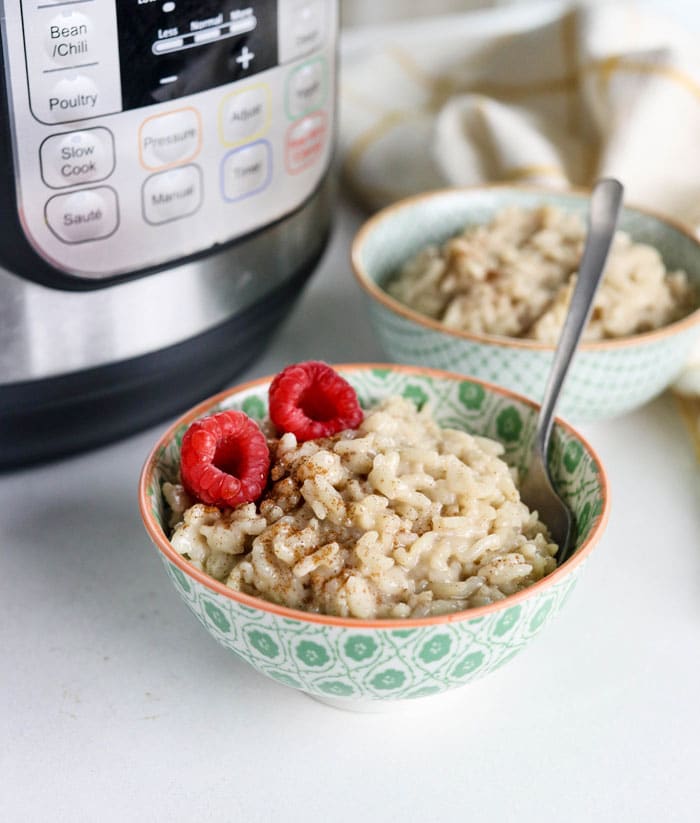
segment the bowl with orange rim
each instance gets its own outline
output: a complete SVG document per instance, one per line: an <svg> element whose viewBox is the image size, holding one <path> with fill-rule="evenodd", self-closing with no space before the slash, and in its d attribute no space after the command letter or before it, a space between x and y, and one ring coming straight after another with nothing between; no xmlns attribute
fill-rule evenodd
<svg viewBox="0 0 700 823"><path fill-rule="evenodd" d="M542 397L554 354L554 345L536 340L475 333L454 329L407 306L386 291L386 284L406 262L427 246L439 245L468 227L486 224L503 209L513 207L532 209L546 204L585 218L590 192L584 190L560 192L496 184L488 186L434 191L404 199L372 215L356 235L351 252L353 272L366 297L371 321L384 350L393 361L451 370L496 383L537 400ZM560 415L577 423L616 417L636 409L664 391L680 373L700 335L700 241L686 227L640 208L624 207L618 226L635 240L657 249L668 271L684 270L697 295L696 309L670 325L632 336L581 343L567 378L559 407Z"/></svg>
<svg viewBox="0 0 700 823"><path fill-rule="evenodd" d="M610 507L606 473L596 453L580 434L560 419L555 423L549 460L555 485L574 513L577 526L576 549L570 559L530 586L488 605L427 617L366 619L303 611L243 593L209 576L176 550L170 540L170 514L163 489L165 483L179 482L182 439L192 422L224 410L238 410L262 424L268 414L268 392L272 378L264 378L225 391L205 401L177 420L159 439L146 460L139 482L139 505L145 528L177 593L214 639L268 678L337 707L363 711L381 710L458 688L505 665L535 638L566 603L584 564L604 531ZM526 466L535 427L537 404L500 387L445 371L387 364L338 365L333 368L353 387L364 413L388 397L403 397L423 408L427 403L437 424L501 442L506 463L522 472Z"/></svg>

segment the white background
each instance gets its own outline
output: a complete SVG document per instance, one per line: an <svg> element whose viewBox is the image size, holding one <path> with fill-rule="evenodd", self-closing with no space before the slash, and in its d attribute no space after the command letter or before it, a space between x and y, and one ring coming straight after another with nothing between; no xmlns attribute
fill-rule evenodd
<svg viewBox="0 0 700 823"><path fill-rule="evenodd" d="M359 716L333 710L261 676L214 642L179 599L141 525L136 504L137 479L144 458L166 423L109 447L57 463L0 477L0 821L19 821L317 821L523 821L659 821L695 823L700 816L700 471L671 397L665 397L625 419L581 427L608 467L614 500L610 524L564 611L525 652L497 673L450 695L415 702L406 712ZM331 249L293 314L280 330L271 348L240 380L278 371L286 362L318 357L337 362L381 359L347 261L349 242L362 216L343 205Z"/></svg>

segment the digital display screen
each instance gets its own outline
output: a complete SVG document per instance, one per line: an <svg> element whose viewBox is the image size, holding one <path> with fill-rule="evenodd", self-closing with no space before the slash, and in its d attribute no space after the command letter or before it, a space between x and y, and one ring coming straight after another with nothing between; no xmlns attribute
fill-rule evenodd
<svg viewBox="0 0 700 823"><path fill-rule="evenodd" d="M123 109L131 109L172 100L244 78L278 65L277 28L277 0L255 0L249 3L238 0L117 0L117 13Z"/></svg>

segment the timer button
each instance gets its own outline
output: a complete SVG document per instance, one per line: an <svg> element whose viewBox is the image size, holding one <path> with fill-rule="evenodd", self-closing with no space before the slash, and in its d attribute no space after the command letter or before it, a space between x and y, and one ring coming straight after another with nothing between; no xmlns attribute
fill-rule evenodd
<svg viewBox="0 0 700 823"><path fill-rule="evenodd" d="M225 156L222 165L222 190L224 199L230 201L240 200L258 193L267 187L272 175L272 157L270 144L265 140L261 140L230 152Z"/></svg>
<svg viewBox="0 0 700 823"><path fill-rule="evenodd" d="M202 172L196 165L190 165L152 175L145 181L142 191L143 218L150 224L162 224L194 214L201 206L203 198Z"/></svg>
<svg viewBox="0 0 700 823"><path fill-rule="evenodd" d="M115 154L113 137L109 130L103 127L60 134L49 137L42 143L40 150L41 174L45 183L52 188L59 188L80 185L105 179L111 175L115 167Z"/></svg>
<svg viewBox="0 0 700 823"><path fill-rule="evenodd" d="M103 239L113 234L117 229L119 222L118 200L115 191L107 186L54 196L48 201L45 208L45 214L48 226L58 239L65 243L74 244Z"/></svg>
<svg viewBox="0 0 700 823"><path fill-rule="evenodd" d="M202 131L200 114L193 108L186 108L148 118L142 123L139 133L139 144L141 163L146 169L157 170L194 159L201 149Z"/></svg>
<svg viewBox="0 0 700 823"><path fill-rule="evenodd" d="M58 65L77 65L96 59L93 51L94 43L90 43L93 35L93 21L83 13L71 11L65 11L49 20L44 42L47 54Z"/></svg>
<svg viewBox="0 0 700 823"><path fill-rule="evenodd" d="M270 119L270 92L267 86L260 84L229 94L223 99L219 113L220 137L223 144L227 146L233 146L262 136L268 130Z"/></svg>

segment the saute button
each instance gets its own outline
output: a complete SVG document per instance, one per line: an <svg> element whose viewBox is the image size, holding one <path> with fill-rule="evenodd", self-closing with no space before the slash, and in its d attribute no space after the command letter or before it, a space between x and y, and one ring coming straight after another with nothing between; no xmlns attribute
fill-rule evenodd
<svg viewBox="0 0 700 823"><path fill-rule="evenodd" d="M57 188L73 186L105 179L112 174L115 166L114 141L111 132L102 126L96 128L60 134L49 137L42 143L40 151L41 171L45 183L50 187Z"/></svg>
<svg viewBox="0 0 700 823"><path fill-rule="evenodd" d="M83 13L72 11L65 11L47 21L48 29L45 34L45 45L47 53L57 65L75 65L85 63L100 58L95 54L94 43L93 20Z"/></svg>
<svg viewBox="0 0 700 823"><path fill-rule="evenodd" d="M202 126L199 113L194 108L187 108L148 118L142 124L139 135L141 163L144 167L155 170L174 164L191 160L198 154L201 147Z"/></svg>
<svg viewBox="0 0 700 823"><path fill-rule="evenodd" d="M272 171L271 148L269 143L264 139L228 153L223 160L222 169L222 183L223 195L226 200L233 201L242 199L263 190L269 183Z"/></svg>
<svg viewBox="0 0 700 823"><path fill-rule="evenodd" d="M257 85L231 94L224 98L220 110L220 116L221 138L224 145L234 145L263 135L269 124L270 110L269 91L265 85Z"/></svg>
<svg viewBox="0 0 700 823"><path fill-rule="evenodd" d="M142 192L142 199L144 219L150 224L160 224L188 216L197 211L201 205L203 196L202 172L195 164L152 175L145 181Z"/></svg>
<svg viewBox="0 0 700 823"><path fill-rule="evenodd" d="M47 202L45 209L46 220L53 233L63 242L73 244L107 238L116 231L119 221L118 203L116 194L110 187L100 187L67 194L56 195Z"/></svg>
<svg viewBox="0 0 700 823"><path fill-rule="evenodd" d="M100 112L101 101L98 87L92 79L82 74L71 78L65 77L56 83L54 87L49 91L46 108L50 119L54 122L65 122L90 117Z"/></svg>
<svg viewBox="0 0 700 823"><path fill-rule="evenodd" d="M291 119L295 119L303 115L322 107L325 99L325 76L323 58L316 58L300 66L291 73L288 85L288 114Z"/></svg>

